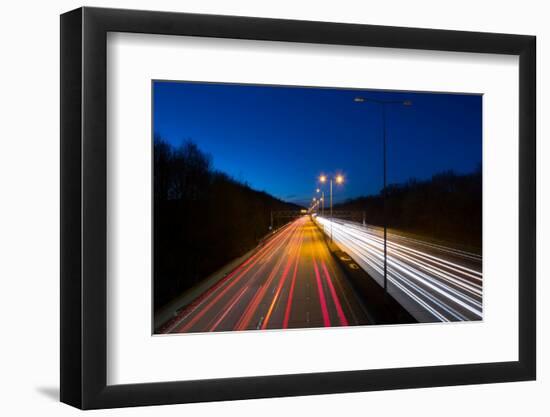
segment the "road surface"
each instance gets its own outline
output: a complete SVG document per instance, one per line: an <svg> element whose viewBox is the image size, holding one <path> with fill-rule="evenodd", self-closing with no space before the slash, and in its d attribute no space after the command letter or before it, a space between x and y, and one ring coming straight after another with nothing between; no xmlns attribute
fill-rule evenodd
<svg viewBox="0 0 550 417"><path fill-rule="evenodd" d="M163 333L199 332L322 327L367 324L366 314L361 304L337 263L333 259L323 239L322 233L308 216L303 216L286 226L263 244L261 248L226 277L185 308L162 329Z"/></svg>
<svg viewBox="0 0 550 417"><path fill-rule="evenodd" d="M482 257L476 254L391 233L388 232L387 255L388 292L420 322L482 320ZM333 241L381 285L383 285L383 229L363 225L355 222L340 220L333 220L332 225ZM331 220L325 217L316 217L316 221L323 227L326 233L330 236Z"/></svg>

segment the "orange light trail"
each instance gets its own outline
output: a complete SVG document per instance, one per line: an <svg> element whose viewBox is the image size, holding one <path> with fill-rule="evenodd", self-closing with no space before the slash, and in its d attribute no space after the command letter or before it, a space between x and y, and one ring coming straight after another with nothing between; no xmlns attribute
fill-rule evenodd
<svg viewBox="0 0 550 417"><path fill-rule="evenodd" d="M279 283L275 296L274 296L264 320L262 324L262 329L266 329L276 303L283 287L286 281L291 264L295 259L295 269L293 277L295 277L296 271L296 267L299 259L299 255L301 248L303 236L303 230L301 234L300 234L298 246L293 258L289 258L289 259Z"/></svg>
<svg viewBox="0 0 550 417"><path fill-rule="evenodd" d="M319 298L321 306L323 321L325 327L330 327L331 325L328 310L327 304L325 296L319 271L317 262L313 257L313 262L318 290Z"/></svg>
<svg viewBox="0 0 550 417"><path fill-rule="evenodd" d="M273 281L279 270L284 260L284 257L281 257L277 262L275 266L272 270L265 284L260 287L257 291L252 300L249 304L243 315L234 328L234 330L246 330L250 323L252 318L265 294ZM298 227L298 223L296 223L292 230L291 234L295 233Z"/></svg>
<svg viewBox="0 0 550 417"><path fill-rule="evenodd" d="M322 268L331 294L334 301L337 312L340 322L342 326L348 326L348 321L344 313L340 302L336 292L330 275L328 271L324 259L322 262Z"/></svg>
<svg viewBox="0 0 550 417"><path fill-rule="evenodd" d="M253 262L224 288L218 293L216 297L212 300L203 308L186 324L176 330L179 332L184 332L191 328L198 320L200 320L213 305L225 295L225 293L237 283L254 265L268 253L267 251L272 249L273 246L277 243L283 244L286 238L291 235L292 227L289 227L282 232L271 241L251 258L255 258L254 262Z"/></svg>

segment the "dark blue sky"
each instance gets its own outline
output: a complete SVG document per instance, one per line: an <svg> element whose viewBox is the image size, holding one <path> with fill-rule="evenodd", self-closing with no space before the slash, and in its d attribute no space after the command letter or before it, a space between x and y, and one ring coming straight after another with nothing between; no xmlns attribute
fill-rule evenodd
<svg viewBox="0 0 550 417"><path fill-rule="evenodd" d="M383 184L382 121L380 106L372 103L354 103L353 98L359 95L369 98L388 100L412 100L412 106L390 105L387 112L387 129L388 183L400 183L410 178L425 179L436 173L447 170L463 173L474 171L482 159L482 97L478 95L423 93L403 93L360 90L194 83L154 81L154 132L175 146L189 139L212 157L214 168L282 199L306 205L314 194L319 173L343 173L347 179L344 185L334 189L334 201L341 201L347 198L379 192Z"/></svg>

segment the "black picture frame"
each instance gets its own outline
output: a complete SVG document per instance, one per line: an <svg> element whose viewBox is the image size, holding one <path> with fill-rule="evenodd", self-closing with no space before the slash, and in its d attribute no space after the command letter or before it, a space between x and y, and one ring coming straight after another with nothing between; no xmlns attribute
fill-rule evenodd
<svg viewBox="0 0 550 417"><path fill-rule="evenodd" d="M84 7L61 15L61 353L61 401L79 408L87 409L320 394L532 380L536 378L536 93L536 38L531 36L348 24L241 17L95 8ZM107 172L106 49L108 32L122 32L345 45L517 55L519 60L519 270L510 272L519 274L519 361L506 362L333 372L119 385L107 386L107 250Z"/></svg>

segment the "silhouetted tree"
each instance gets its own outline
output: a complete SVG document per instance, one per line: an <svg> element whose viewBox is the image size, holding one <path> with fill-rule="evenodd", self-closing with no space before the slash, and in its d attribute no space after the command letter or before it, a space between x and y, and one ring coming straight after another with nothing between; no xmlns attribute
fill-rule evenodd
<svg viewBox="0 0 550 417"><path fill-rule="evenodd" d="M482 240L482 179L481 164L474 173L459 175L451 171L442 172L432 176L431 180L421 181L412 179L402 184L392 184L387 187L387 196L385 212L382 193L375 195L351 199L341 204L335 205L335 209L344 210L365 211L367 223L382 226L384 222L384 214L386 214L389 227L413 233L434 239L468 246L481 252Z"/></svg>
<svg viewBox="0 0 550 417"><path fill-rule="evenodd" d="M254 190L247 184L237 181L226 174L213 169L211 157L202 152L195 143L188 141L176 148L156 136L154 142L154 302L156 310L187 289L199 282L231 260L242 255L255 246L267 234L270 223L270 211L296 209L300 207L282 201L264 192Z"/></svg>

